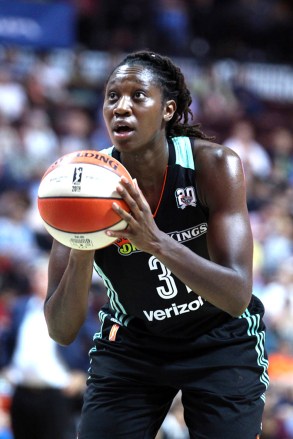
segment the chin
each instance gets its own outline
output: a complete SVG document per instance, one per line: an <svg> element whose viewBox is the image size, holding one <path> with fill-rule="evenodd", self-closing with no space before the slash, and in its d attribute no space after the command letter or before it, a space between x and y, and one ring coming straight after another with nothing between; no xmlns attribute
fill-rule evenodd
<svg viewBox="0 0 293 439"><path fill-rule="evenodd" d="M133 147L129 141L127 142L128 141L122 142L124 141L119 141L115 140L114 142L113 140L113 144L118 151L121 152L129 152L133 150Z"/></svg>

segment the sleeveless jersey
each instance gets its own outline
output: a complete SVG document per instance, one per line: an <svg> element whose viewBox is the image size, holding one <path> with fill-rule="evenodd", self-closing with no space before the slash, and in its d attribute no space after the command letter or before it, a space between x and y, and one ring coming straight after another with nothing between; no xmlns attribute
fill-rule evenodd
<svg viewBox="0 0 293 439"><path fill-rule="evenodd" d="M166 337L187 338L193 338L232 319L230 315L215 307L189 288L176 277L156 257L135 248L128 240L122 239L107 247L96 251L94 266L106 286L109 301L100 312L100 319L102 323L106 317L123 326L128 326L135 330ZM162 195L154 217L157 226L181 245L185 246L202 257L209 259L206 238L208 227L208 211L201 203L198 197L196 187L196 163L194 163L193 151L190 139L186 137L175 137L169 140L169 158ZM111 147L102 151L119 160L121 155L115 148Z"/></svg>

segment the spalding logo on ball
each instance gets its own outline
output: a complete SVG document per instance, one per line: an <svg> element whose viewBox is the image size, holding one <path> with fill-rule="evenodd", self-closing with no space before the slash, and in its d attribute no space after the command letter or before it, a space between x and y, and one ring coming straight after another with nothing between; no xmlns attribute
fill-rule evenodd
<svg viewBox="0 0 293 439"><path fill-rule="evenodd" d="M122 175L132 182L132 178L124 166L114 158L102 152L91 150L83 150L67 154L60 158L48 168L41 180L38 192L38 207L40 215L48 232L58 241L71 248L85 250L97 249L105 247L113 243L117 238L109 237L105 233L107 229L122 230L126 228L126 222L119 217L111 207L114 201L124 209L129 212L127 204L122 200L116 189Z"/></svg>

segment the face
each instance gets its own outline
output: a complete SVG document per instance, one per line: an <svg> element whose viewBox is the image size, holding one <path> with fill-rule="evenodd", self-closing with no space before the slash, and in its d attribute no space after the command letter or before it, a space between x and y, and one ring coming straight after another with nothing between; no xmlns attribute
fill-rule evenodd
<svg viewBox="0 0 293 439"><path fill-rule="evenodd" d="M175 109L175 101L169 101L164 104L162 100L162 94L160 88L155 82L153 74L151 71L141 66L131 66L125 65L118 68L110 78L106 88L103 110L104 118L111 140L117 149L122 152L129 152L134 151L157 144L161 140L165 141L165 125L173 116Z"/></svg>

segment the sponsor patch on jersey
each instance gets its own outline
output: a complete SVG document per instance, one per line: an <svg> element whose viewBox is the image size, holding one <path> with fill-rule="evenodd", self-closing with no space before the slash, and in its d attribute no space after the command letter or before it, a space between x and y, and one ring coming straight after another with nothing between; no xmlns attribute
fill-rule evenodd
<svg viewBox="0 0 293 439"><path fill-rule="evenodd" d="M186 207L191 206L195 207L196 205L196 200L195 189L193 186L189 186L185 188L177 188L175 192L175 196L177 204L177 207L181 209L185 209Z"/></svg>
<svg viewBox="0 0 293 439"><path fill-rule="evenodd" d="M207 223L202 223L187 229L180 231L175 231L166 233L171 237L178 242L183 243L197 238L207 232L208 227ZM122 256L128 256L134 253L141 252L141 250L137 249L134 245L124 238L116 241L114 244L118 249L118 253Z"/></svg>
<svg viewBox="0 0 293 439"><path fill-rule="evenodd" d="M135 252L136 252L140 251L127 239L123 238L116 241L115 241L114 245L118 248L118 253L123 256L127 256Z"/></svg>
<svg viewBox="0 0 293 439"><path fill-rule="evenodd" d="M152 310L148 311L144 310L143 312L148 321L151 322L155 320L158 321L176 317L183 314L196 311L204 305L204 301L200 295L198 298L188 303L180 304L172 303L172 306L162 309Z"/></svg>

